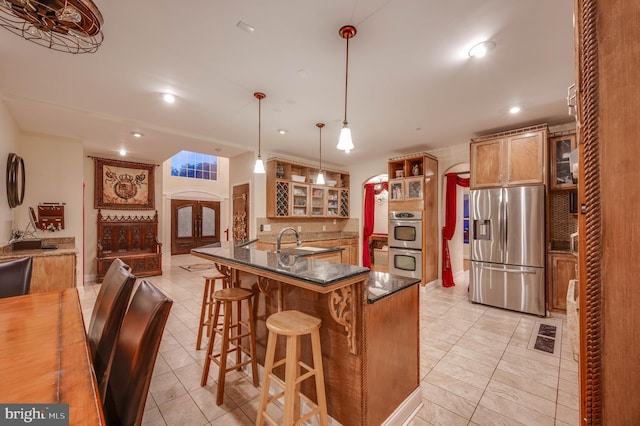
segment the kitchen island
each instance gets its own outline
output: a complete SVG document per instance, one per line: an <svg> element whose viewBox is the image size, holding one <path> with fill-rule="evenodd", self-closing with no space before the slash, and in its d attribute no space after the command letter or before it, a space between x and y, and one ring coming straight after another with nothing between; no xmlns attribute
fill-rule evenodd
<svg viewBox="0 0 640 426"><path fill-rule="evenodd" d="M220 272L230 277L232 285L253 290L256 296L254 303L258 362L263 365L267 338L266 319L273 313L284 310L295 309L322 319L321 335L324 375L329 415L342 425L378 425L387 421L391 424L400 424L413 416L421 406L419 382L419 292L418 280L371 271L367 268L330 262L309 256L298 256L247 248L200 248L192 250L193 255L212 261ZM302 382L302 392L315 401L315 388L312 381ZM312 364L310 345L303 343L301 358L304 363ZM277 357L284 357L283 347L279 345ZM276 370L276 374L282 377L283 371Z"/></svg>

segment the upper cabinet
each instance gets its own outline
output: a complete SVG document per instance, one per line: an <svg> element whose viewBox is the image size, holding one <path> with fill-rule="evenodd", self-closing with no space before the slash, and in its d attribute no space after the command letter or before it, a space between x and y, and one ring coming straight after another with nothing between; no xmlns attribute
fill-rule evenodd
<svg viewBox="0 0 640 426"><path fill-rule="evenodd" d="M318 168L291 161L274 158L267 161L266 173L267 193L267 214L268 218L289 217L316 217L349 218L349 174L345 172L323 169L325 177L325 185L317 185Z"/></svg>
<svg viewBox="0 0 640 426"><path fill-rule="evenodd" d="M539 184L546 183L545 176L547 152L546 145L548 131L545 125L512 132L472 141L470 147L471 151L470 156L470 183L471 189Z"/></svg>
<svg viewBox="0 0 640 426"><path fill-rule="evenodd" d="M571 189L576 189L577 187L573 180L570 165L570 153L577 148L577 142L575 133L551 137L549 142L550 148L550 189L554 190Z"/></svg>
<svg viewBox="0 0 640 426"><path fill-rule="evenodd" d="M409 156L390 159L388 163L389 187L389 210L424 210L425 188L432 180L437 180L437 160L424 153Z"/></svg>

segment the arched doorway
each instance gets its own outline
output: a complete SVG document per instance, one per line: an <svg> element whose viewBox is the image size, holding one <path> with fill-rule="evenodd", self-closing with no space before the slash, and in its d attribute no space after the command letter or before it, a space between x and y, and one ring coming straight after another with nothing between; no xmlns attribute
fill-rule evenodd
<svg viewBox="0 0 640 426"><path fill-rule="evenodd" d="M388 272L389 267L388 262L388 174L381 174L372 177L365 181L363 188L363 216L364 220L363 235L363 265L365 265L365 259L369 260L371 270L384 272ZM372 200L367 201L367 186L372 196ZM368 256L364 255L366 249Z"/></svg>
<svg viewBox="0 0 640 426"><path fill-rule="evenodd" d="M448 242L451 267L456 285L460 285L468 287L468 278L470 258L469 231L469 189L458 185L456 188L456 221L455 232L452 239ZM440 205L442 210L441 217L446 217L446 174L454 173L465 178L469 177L470 163L459 163L450 167L443 172L441 180L442 184L442 196Z"/></svg>

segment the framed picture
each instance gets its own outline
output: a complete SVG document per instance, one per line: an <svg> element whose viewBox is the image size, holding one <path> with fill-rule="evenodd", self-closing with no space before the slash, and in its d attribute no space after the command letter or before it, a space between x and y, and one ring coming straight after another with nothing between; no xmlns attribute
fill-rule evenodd
<svg viewBox="0 0 640 426"><path fill-rule="evenodd" d="M94 158L95 170L94 199L94 208L115 209L135 209L139 210L148 209L155 209L155 200L154 171L155 165L129 162L98 158Z"/></svg>

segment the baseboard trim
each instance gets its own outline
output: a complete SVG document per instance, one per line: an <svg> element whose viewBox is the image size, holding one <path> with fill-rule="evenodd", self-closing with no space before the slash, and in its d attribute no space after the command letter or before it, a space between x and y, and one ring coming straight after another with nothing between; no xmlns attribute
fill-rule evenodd
<svg viewBox="0 0 640 426"><path fill-rule="evenodd" d="M423 407L421 388L417 387L396 409L382 424L382 426L406 426L412 421Z"/></svg>

